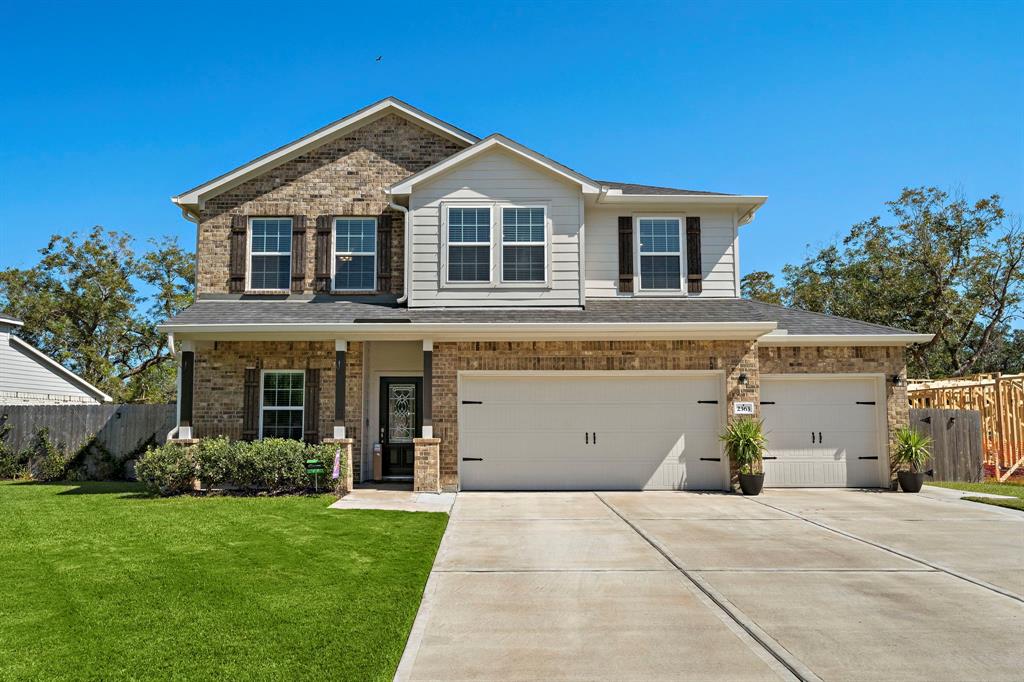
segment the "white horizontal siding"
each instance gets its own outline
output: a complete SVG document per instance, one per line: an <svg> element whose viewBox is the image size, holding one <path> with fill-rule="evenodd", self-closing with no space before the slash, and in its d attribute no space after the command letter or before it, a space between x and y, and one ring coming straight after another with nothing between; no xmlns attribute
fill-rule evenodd
<svg viewBox="0 0 1024 682"><path fill-rule="evenodd" d="M86 402L92 404L99 404L96 399L46 365L22 350L12 345L9 332L0 330L0 394L8 396L12 401L21 404L45 404L65 402Z"/></svg>
<svg viewBox="0 0 1024 682"><path fill-rule="evenodd" d="M636 209L622 206L612 208L602 207L587 207L585 215L585 237L586 297L613 297L617 295L618 266L618 217L623 215L684 214L680 210ZM736 278L736 244L733 214L731 210L712 210L696 206L684 211L687 216L701 216L703 290L699 297L735 297L739 295L739 287Z"/></svg>
<svg viewBox="0 0 1024 682"><path fill-rule="evenodd" d="M580 191L578 186L504 151L495 151L467 162L417 188L411 198L412 245L410 306L444 306L559 305L576 306L580 304ZM478 286L446 286L441 282L443 257L441 251L441 205L447 202L462 202L473 201L523 204L542 203L546 206L551 235L548 251L549 283L543 287L504 286L500 284L500 272L494 271L494 284ZM500 227L495 235L496 241L500 236Z"/></svg>

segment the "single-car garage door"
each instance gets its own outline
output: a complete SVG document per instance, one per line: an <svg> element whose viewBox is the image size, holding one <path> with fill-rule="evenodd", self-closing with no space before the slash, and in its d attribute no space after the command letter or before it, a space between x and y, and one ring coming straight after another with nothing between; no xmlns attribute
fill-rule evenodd
<svg viewBox="0 0 1024 682"><path fill-rule="evenodd" d="M629 372L589 374L559 373L460 374L459 451L460 485L463 490L559 490L726 489L728 469L717 437L724 409L722 392L725 380L721 373L637 375Z"/></svg>
<svg viewBox="0 0 1024 682"><path fill-rule="evenodd" d="M765 457L765 486L782 487L880 487L887 478L888 464L881 435L884 428L884 405L880 378L859 376L776 376L762 376L760 395L762 415L769 445Z"/></svg>

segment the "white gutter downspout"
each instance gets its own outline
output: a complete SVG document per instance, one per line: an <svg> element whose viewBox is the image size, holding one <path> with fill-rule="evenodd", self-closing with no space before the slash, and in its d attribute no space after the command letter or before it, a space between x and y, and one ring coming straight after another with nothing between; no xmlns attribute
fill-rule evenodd
<svg viewBox="0 0 1024 682"><path fill-rule="evenodd" d="M177 361L177 354L175 349L174 332L168 332L167 337L167 345L176 363L176 414L174 427L166 434L165 441L170 441L175 439L178 434L180 422L180 407L181 377L180 362Z"/></svg>
<svg viewBox="0 0 1024 682"><path fill-rule="evenodd" d="M390 192L386 192L390 207L403 213L404 219L404 241L405 247L403 257L403 293L401 297L397 299L397 303L401 304L407 301L409 294L409 263L411 259L411 254L410 247L411 239L410 218L409 209L396 203L393 199Z"/></svg>

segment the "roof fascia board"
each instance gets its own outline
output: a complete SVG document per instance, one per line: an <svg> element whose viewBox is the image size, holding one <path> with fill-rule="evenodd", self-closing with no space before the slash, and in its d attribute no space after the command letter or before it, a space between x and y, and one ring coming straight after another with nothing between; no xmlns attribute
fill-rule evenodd
<svg viewBox="0 0 1024 682"><path fill-rule="evenodd" d="M529 148L499 134L492 134L474 145L450 157L391 186L388 191L395 195L406 195L411 193L416 185L442 174L467 161L495 147L500 147L545 168L551 172L580 185L584 194L597 194L601 187L591 179L548 158Z"/></svg>
<svg viewBox="0 0 1024 682"><path fill-rule="evenodd" d="M847 334L841 335L773 333L762 336L759 340L759 344L763 346L807 346L830 345L841 346L862 345L885 346L910 345L930 342L934 335L928 334Z"/></svg>
<svg viewBox="0 0 1024 682"><path fill-rule="evenodd" d="M228 190L250 178L296 157L307 151L349 131L392 112L400 114L427 127L432 128L453 139L472 145L480 141L476 137L397 99L389 97L373 104L251 161L221 176L172 198L172 202L180 206L202 206L202 202L211 197Z"/></svg>
<svg viewBox="0 0 1024 682"><path fill-rule="evenodd" d="M174 332L176 339L217 340L267 338L285 340L307 340L341 338L356 340L415 340L427 337L437 340L505 340L665 339L736 340L753 340L775 329L775 322L743 323L493 323L477 324L455 323L364 323L264 324L160 325L160 331Z"/></svg>
<svg viewBox="0 0 1024 682"><path fill-rule="evenodd" d="M690 204L721 205L726 206L735 205L761 207L767 200L768 196L748 195L673 195L667 194L649 195L627 194L613 194L609 193L600 195L597 203L604 204L652 203L669 204Z"/></svg>
<svg viewBox="0 0 1024 682"><path fill-rule="evenodd" d="M113 402L112 397L106 394L66 368L62 365L19 337L11 335L10 340L21 349L26 352L45 365L56 371L75 385L99 398L103 402Z"/></svg>

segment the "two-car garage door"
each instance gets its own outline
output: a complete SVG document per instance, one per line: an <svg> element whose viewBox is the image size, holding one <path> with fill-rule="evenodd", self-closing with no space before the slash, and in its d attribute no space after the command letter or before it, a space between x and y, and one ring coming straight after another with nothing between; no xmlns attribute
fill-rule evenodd
<svg viewBox="0 0 1024 682"><path fill-rule="evenodd" d="M726 489L728 470L717 438L724 413L723 373L649 374L629 373L582 374L558 373L463 374L459 389L459 471L462 490Z"/></svg>

